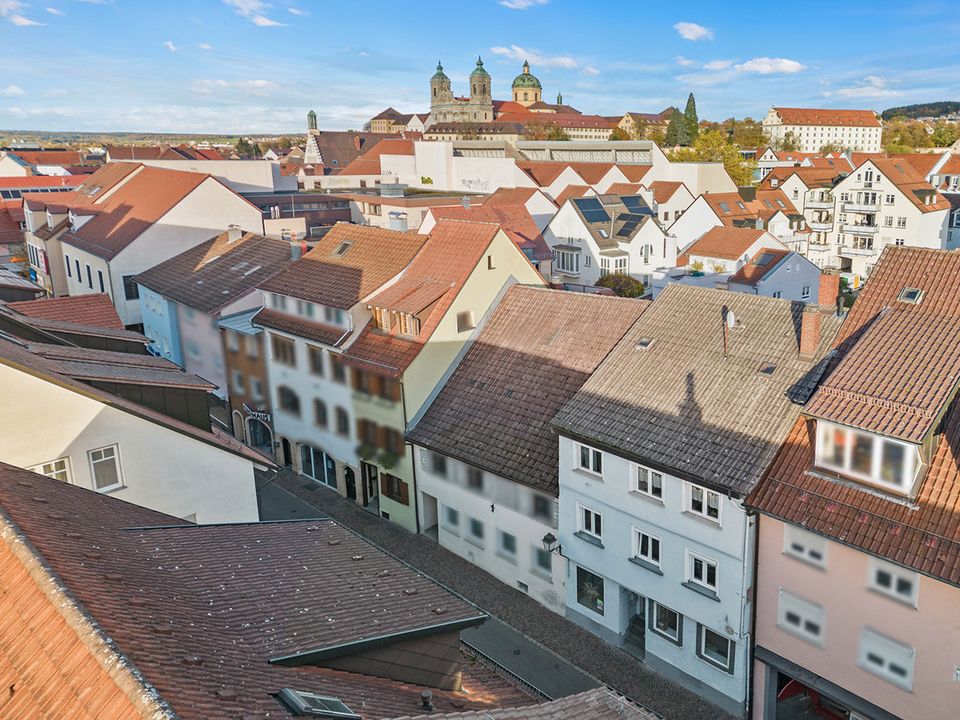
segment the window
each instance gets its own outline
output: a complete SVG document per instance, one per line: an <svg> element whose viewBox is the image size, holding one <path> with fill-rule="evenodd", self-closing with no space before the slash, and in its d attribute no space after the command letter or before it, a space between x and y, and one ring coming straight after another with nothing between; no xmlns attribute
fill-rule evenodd
<svg viewBox="0 0 960 720"><path fill-rule="evenodd" d="M467 467L467 486L471 489L480 492L483 490L484 484L484 474L482 470L474 467Z"/></svg>
<svg viewBox="0 0 960 720"><path fill-rule="evenodd" d="M690 512L719 524L720 520L720 496L717 492L694 485L688 485L688 493L686 511Z"/></svg>
<svg viewBox="0 0 960 720"><path fill-rule="evenodd" d="M328 423L328 414L326 405L321 399L314 399L314 420L316 425L322 428L326 428Z"/></svg>
<svg viewBox="0 0 960 720"><path fill-rule="evenodd" d="M735 647L730 639L702 625L698 625L698 632L697 653L698 657L728 673L733 673L734 653Z"/></svg>
<svg viewBox="0 0 960 720"><path fill-rule="evenodd" d="M716 593L718 585L718 565L716 561L691 551L687 551L687 582L692 583Z"/></svg>
<svg viewBox="0 0 960 720"><path fill-rule="evenodd" d="M637 559L642 560L657 567L660 567L660 538L646 533L638 529L634 528L633 533L633 556Z"/></svg>
<svg viewBox="0 0 960 720"><path fill-rule="evenodd" d="M861 632L859 656L858 664L862 668L908 691L912 689L912 684L915 656L915 649L902 644L868 628L864 627Z"/></svg>
<svg viewBox="0 0 960 720"><path fill-rule="evenodd" d="M88 287L93 290L93 285L91 265L87 264L86 267L86 274ZM133 299L132 297L127 299Z"/></svg>
<svg viewBox="0 0 960 720"><path fill-rule="evenodd" d="M384 494L388 497L400 503L405 505L409 504L407 484L399 478L390 474L385 474L383 479L384 487Z"/></svg>
<svg viewBox="0 0 960 720"><path fill-rule="evenodd" d="M251 378L251 396L253 400L259 402L264 399L262 383L259 378Z"/></svg>
<svg viewBox="0 0 960 720"><path fill-rule="evenodd" d="M578 520L578 531L598 539L602 539L602 517L600 513L585 506L577 504Z"/></svg>
<svg viewBox="0 0 960 720"><path fill-rule="evenodd" d="M484 526L481 520L470 517L468 525L470 538L482 546L484 537Z"/></svg>
<svg viewBox="0 0 960 720"><path fill-rule="evenodd" d="M774 298L778 299L782 298L782 291L774 291L771 296Z"/></svg>
<svg viewBox="0 0 960 720"><path fill-rule="evenodd" d="M244 393L244 375L238 370L233 370L231 373L231 387L233 392L240 394Z"/></svg>
<svg viewBox="0 0 960 720"><path fill-rule="evenodd" d="M331 718L344 718L351 719L360 718L351 709L338 698L320 695L284 687L279 694L285 705L293 708L295 715L310 715Z"/></svg>
<svg viewBox="0 0 960 720"><path fill-rule="evenodd" d="M906 492L914 477L919 463L918 448L886 437L877 436L824 421L817 421L817 465L840 473L900 492Z"/></svg>
<svg viewBox="0 0 960 720"><path fill-rule="evenodd" d="M870 562L868 581L868 588L913 606L917 605L918 583L918 577L916 573L873 557Z"/></svg>
<svg viewBox="0 0 960 720"><path fill-rule="evenodd" d="M554 262L555 266L559 271L570 274L579 274L580 270L580 251L562 250L554 249Z"/></svg>
<svg viewBox="0 0 960 720"><path fill-rule="evenodd" d="M324 375L323 354L323 350L320 348L312 346L308 346L308 356L310 373L321 377Z"/></svg>
<svg viewBox="0 0 960 720"><path fill-rule="evenodd" d="M576 580L577 599L578 603L600 615L604 615L604 582L603 578L577 565Z"/></svg>
<svg viewBox="0 0 960 720"><path fill-rule="evenodd" d="M123 276L123 282L124 292L126 300L134 300L139 298L139 286L135 281L133 275Z"/></svg>
<svg viewBox="0 0 960 720"><path fill-rule="evenodd" d="M336 430L339 435L346 437L348 437L350 433L350 424L348 412L343 408L338 406L335 410L336 424Z"/></svg>
<svg viewBox="0 0 960 720"><path fill-rule="evenodd" d="M663 483L663 477L661 473L643 466L637 466L635 479L636 483L634 490L643 495L662 501Z"/></svg>
<svg viewBox="0 0 960 720"><path fill-rule="evenodd" d="M117 445L110 446L90 451L88 454L94 486L97 491L103 491L121 487L122 481L119 463Z"/></svg>
<svg viewBox="0 0 960 720"><path fill-rule="evenodd" d="M533 546L533 570L548 574L552 574L552 553L539 546Z"/></svg>
<svg viewBox="0 0 960 720"><path fill-rule="evenodd" d="M577 467L582 470L598 475L602 475L602 453L598 450L582 444L575 445L577 455L576 457Z"/></svg>
<svg viewBox="0 0 960 720"><path fill-rule="evenodd" d="M897 223L896 227L899 228L904 228L906 227L907 219L906 217L898 217L897 219Z"/></svg>
<svg viewBox="0 0 960 720"><path fill-rule="evenodd" d="M825 613L822 606L809 602L790 593L781 588L779 594L778 627L805 640L818 644L822 644Z"/></svg>
<svg viewBox="0 0 960 720"><path fill-rule="evenodd" d="M803 286L801 290L801 300L805 301L810 299L811 286Z"/></svg>
<svg viewBox="0 0 960 720"><path fill-rule="evenodd" d="M76 258L75 260L76 278L78 282L82 282L80 262Z"/></svg>
<svg viewBox="0 0 960 720"><path fill-rule="evenodd" d="M445 528L452 531L458 531L459 527L459 521L460 515L458 509L445 505L444 508L443 519Z"/></svg>
<svg viewBox="0 0 960 720"><path fill-rule="evenodd" d="M99 291L104 294L105 290L104 277L102 271L98 270Z"/></svg>
<svg viewBox="0 0 960 720"><path fill-rule="evenodd" d="M246 336L244 340L247 356L251 359L255 359L259 357L259 341L257 336Z"/></svg>
<svg viewBox="0 0 960 720"><path fill-rule="evenodd" d="M65 259L66 271L68 277L72 277L71 265L69 255L65 255Z"/></svg>
<svg viewBox="0 0 960 720"><path fill-rule="evenodd" d="M650 618L649 627L655 633L664 637L677 645L682 645L682 623L683 617L677 612L655 601L649 600L649 607Z"/></svg>
<svg viewBox="0 0 960 720"><path fill-rule="evenodd" d="M334 355L330 355L330 362L332 370L333 380L344 385L347 381L346 367L340 358Z"/></svg>
<svg viewBox="0 0 960 720"><path fill-rule="evenodd" d="M69 463L69 458L61 458L53 461L39 464L29 468L27 468L33 472L41 474L51 478L66 482L71 482L71 477Z"/></svg>
<svg viewBox="0 0 960 720"><path fill-rule="evenodd" d="M474 329L476 325L475 326L474 314L472 310L460 312L456 315L457 322L457 331L462 332Z"/></svg>
<svg viewBox="0 0 960 720"><path fill-rule="evenodd" d="M280 386L278 389L278 402L280 409L286 412L299 417L301 412L299 396L290 388L285 386Z"/></svg>
<svg viewBox="0 0 960 720"><path fill-rule="evenodd" d="M239 347L239 336L235 333L230 331L226 331L225 335L227 350L232 353L238 352Z"/></svg>
<svg viewBox="0 0 960 720"><path fill-rule="evenodd" d="M498 554L512 562L516 562L517 541L516 536L502 530L498 530Z"/></svg>
<svg viewBox="0 0 960 720"><path fill-rule="evenodd" d="M295 346L293 341L277 335L271 335L271 342L273 359L278 363L292 367L296 366Z"/></svg>
<svg viewBox="0 0 960 720"><path fill-rule="evenodd" d="M818 567L825 568L826 554L826 539L792 525L784 525L784 553L802 561L808 562Z"/></svg>
<svg viewBox="0 0 960 720"><path fill-rule="evenodd" d="M888 228L893 227L893 217L891 216L885 216L883 219L883 226Z"/></svg>
<svg viewBox="0 0 960 720"><path fill-rule="evenodd" d="M551 499L539 494L532 494L532 513L535 518L549 521L553 521L553 503Z"/></svg>
<svg viewBox="0 0 960 720"><path fill-rule="evenodd" d="M447 476L447 458L441 454L430 452L430 467L433 474L439 475L445 477Z"/></svg>

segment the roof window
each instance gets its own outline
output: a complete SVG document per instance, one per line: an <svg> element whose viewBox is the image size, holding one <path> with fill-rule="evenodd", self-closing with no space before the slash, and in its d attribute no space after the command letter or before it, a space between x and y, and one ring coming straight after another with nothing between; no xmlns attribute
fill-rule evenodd
<svg viewBox="0 0 960 720"><path fill-rule="evenodd" d="M772 376L776 370L777 366L775 364L767 362L763 362L757 371L761 374L768 376Z"/></svg>
<svg viewBox="0 0 960 720"><path fill-rule="evenodd" d="M904 287L897 296L898 301L911 304L918 304L921 302L923 295L923 290L917 288Z"/></svg>
<svg viewBox="0 0 960 720"><path fill-rule="evenodd" d="M312 693L285 688L279 692L279 699L298 715L326 718L339 718L349 720L362 720L361 716L354 713L338 698L319 695Z"/></svg>
<svg viewBox="0 0 960 720"><path fill-rule="evenodd" d="M637 349L644 350L649 349L653 342L653 339L648 337L642 337L637 341L636 346Z"/></svg>
<svg viewBox="0 0 960 720"><path fill-rule="evenodd" d="M343 257L354 243L346 241L337 246L333 253L334 255Z"/></svg>

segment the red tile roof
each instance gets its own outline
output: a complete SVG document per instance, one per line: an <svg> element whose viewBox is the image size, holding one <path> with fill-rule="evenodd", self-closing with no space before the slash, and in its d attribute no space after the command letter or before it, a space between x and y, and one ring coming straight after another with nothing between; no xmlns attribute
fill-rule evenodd
<svg viewBox="0 0 960 720"><path fill-rule="evenodd" d="M686 187L683 182L675 181L662 181L658 180L650 183L649 189L653 191L653 198L658 203L667 203L681 187Z"/></svg>
<svg viewBox="0 0 960 720"><path fill-rule="evenodd" d="M265 291L294 297L332 307L347 310L377 290L385 283L405 269L427 240L427 236L409 232L392 231L376 227L337 223L314 248L286 269L263 283L259 288Z"/></svg>
<svg viewBox="0 0 960 720"><path fill-rule="evenodd" d="M17 647L35 637L68 643L75 637L55 622L65 616L91 636L84 649L125 684L126 696L164 705L180 717L288 717L293 715L273 696L284 687L336 697L366 720L419 712L422 687L368 675L329 669L310 662L270 663L270 659L353 644L375 636L430 631L483 621L482 612L331 520L198 526L66 483L0 464L0 508L10 527L0 543L22 563L34 563L27 588L17 588L4 572L2 597L31 597L32 621L17 626ZM436 712L530 705L532 699L502 677L464 662L463 691L432 690ZM77 657L56 657L70 666L86 659L81 651ZM40 656L30 659L35 669L50 660ZM4 567L15 569L18 564L4 557ZM116 691L101 699L112 702Z"/></svg>
<svg viewBox="0 0 960 720"><path fill-rule="evenodd" d="M124 326L108 294L101 293L94 294L60 297L8 303L8 307L28 317L58 320L85 325L97 326L123 330Z"/></svg>
<svg viewBox="0 0 960 720"><path fill-rule="evenodd" d="M719 258L733 260L737 260L743 257L754 243L762 237L766 231L759 229L719 226L710 229L685 249L682 255L686 258L693 255L710 258Z"/></svg>
<svg viewBox="0 0 960 720"><path fill-rule="evenodd" d="M896 185L917 208L926 213L950 209L950 204L913 166L905 161L895 158L872 158L868 160L888 179ZM933 201L929 204L923 201L925 197L932 197Z"/></svg>
<svg viewBox="0 0 960 720"><path fill-rule="evenodd" d="M776 167L769 172L758 186L758 190L773 190L781 187L786 180L795 175L809 188L831 188L840 177L840 172L833 168L801 167ZM774 188L772 183L774 179L778 180L777 188ZM850 171L845 171L848 175Z"/></svg>
<svg viewBox="0 0 960 720"><path fill-rule="evenodd" d="M24 238L18 221L16 221L5 204L0 204L0 245L11 244L18 244L22 243Z"/></svg>
<svg viewBox="0 0 960 720"><path fill-rule="evenodd" d="M496 204L491 207L486 201L483 206L467 208L461 206L434 208L430 212L436 220L451 219L499 224L504 231L530 259L538 261L551 259L552 252L540 232L533 218L523 205Z"/></svg>
<svg viewBox="0 0 960 720"><path fill-rule="evenodd" d="M617 166L620 171L624 173L624 174L631 183L636 183L642 180L652 168L652 165L644 165L626 164L618 163Z"/></svg>
<svg viewBox="0 0 960 720"><path fill-rule="evenodd" d="M751 218L761 218L766 221L778 212L782 212L787 215L799 214L794 205L781 189L767 190L757 189L754 200L745 199L739 192L709 193L702 196L721 221L728 225L732 225L734 220L741 220Z"/></svg>
<svg viewBox="0 0 960 720"><path fill-rule="evenodd" d="M615 166L613 163L593 162L572 162L568 164L588 183L592 185L600 182L610 171Z"/></svg>
<svg viewBox="0 0 960 720"><path fill-rule="evenodd" d="M66 165L80 165L84 163L84 153L77 151L25 151L15 150L8 153L17 157L29 165L55 165L59 166Z"/></svg>
<svg viewBox="0 0 960 720"><path fill-rule="evenodd" d="M559 207L561 207L570 199L582 197L592 189L587 185L567 185L557 196L554 200L555 204Z"/></svg>
<svg viewBox="0 0 960 720"><path fill-rule="evenodd" d="M45 188L50 187L77 187L87 179L71 175L65 175L63 176L20 176L0 177L0 188L9 189Z"/></svg>
<svg viewBox="0 0 960 720"><path fill-rule="evenodd" d="M620 195L638 195L645 187L639 183L635 183L617 182L610 185L605 194ZM582 187L580 186L570 186L573 187Z"/></svg>
<svg viewBox="0 0 960 720"><path fill-rule="evenodd" d="M528 188L524 187L516 188L507 188L501 187L489 195L482 199L483 205L487 207L493 207L499 205L524 205L535 194L541 191L537 188Z"/></svg>
<svg viewBox="0 0 960 720"><path fill-rule="evenodd" d="M380 160L382 155L403 155L412 156L414 152L414 141L409 139L394 139L386 138L379 141L367 151L355 159L340 171L339 175L378 175L382 173Z"/></svg>
<svg viewBox="0 0 960 720"><path fill-rule="evenodd" d="M787 250L761 249L748 262L729 278L729 282L733 283L753 285L760 281L776 267L791 251Z"/></svg>
<svg viewBox="0 0 960 720"><path fill-rule="evenodd" d="M880 127L882 124L879 117L875 112L868 110L852 110L818 109L775 107L773 109L780 117L784 124L795 125L839 126L860 127Z"/></svg>
<svg viewBox="0 0 960 720"><path fill-rule="evenodd" d="M548 161L517 161L516 165L535 181L539 187L544 187L548 186L556 180L564 170L571 166L571 163L566 162Z"/></svg>

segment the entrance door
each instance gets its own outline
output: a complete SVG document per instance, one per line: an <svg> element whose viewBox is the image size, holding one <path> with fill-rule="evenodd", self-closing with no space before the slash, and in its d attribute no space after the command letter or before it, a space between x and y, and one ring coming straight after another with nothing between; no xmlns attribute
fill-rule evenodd
<svg viewBox="0 0 960 720"><path fill-rule="evenodd" d="M643 658L645 651L645 621L646 599L638 594L628 591L626 599L632 612L631 617L624 640L624 649L638 657Z"/></svg>
<svg viewBox="0 0 960 720"><path fill-rule="evenodd" d="M348 466L344 470L344 476L347 498L356 501L357 496L356 480L354 470Z"/></svg>
<svg viewBox="0 0 960 720"><path fill-rule="evenodd" d="M287 438L283 438L281 443L282 457L282 461L285 467L292 467L293 463L292 449L289 441Z"/></svg>
<svg viewBox="0 0 960 720"><path fill-rule="evenodd" d="M273 449L273 443L272 434L269 427L262 421L253 417L247 419L249 442L250 446L258 449L270 455Z"/></svg>
<svg viewBox="0 0 960 720"><path fill-rule="evenodd" d="M421 527L424 534L436 540L438 539L438 532L439 508L437 498L426 493L421 493L422 522Z"/></svg>
<svg viewBox="0 0 960 720"><path fill-rule="evenodd" d="M367 462L361 462L361 480L363 485L364 499L364 506L366 506L378 498L379 490L379 475L377 467Z"/></svg>

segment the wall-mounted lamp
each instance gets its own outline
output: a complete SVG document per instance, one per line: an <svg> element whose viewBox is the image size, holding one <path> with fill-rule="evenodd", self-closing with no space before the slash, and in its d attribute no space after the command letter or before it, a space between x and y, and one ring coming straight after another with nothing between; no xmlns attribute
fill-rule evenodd
<svg viewBox="0 0 960 720"><path fill-rule="evenodd" d="M561 554L561 547L557 538L549 531L542 539L543 548L550 553L556 552L557 554Z"/></svg>

